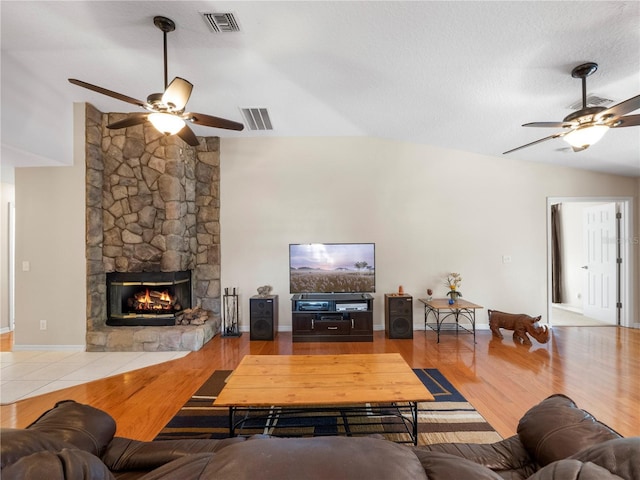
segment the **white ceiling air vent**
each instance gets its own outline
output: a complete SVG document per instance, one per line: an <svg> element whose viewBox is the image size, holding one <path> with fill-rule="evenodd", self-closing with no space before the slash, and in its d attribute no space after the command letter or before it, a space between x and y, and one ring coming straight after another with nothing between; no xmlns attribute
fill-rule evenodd
<svg viewBox="0 0 640 480"><path fill-rule="evenodd" d="M215 33L222 33L239 32L240 29L233 13L202 13L204 20Z"/></svg>
<svg viewBox="0 0 640 480"><path fill-rule="evenodd" d="M586 99L587 107L596 107L601 106L606 107L611 105L615 102L612 100L594 95L588 95ZM582 101L581 99L568 106L568 109L573 110L580 110L582 107Z"/></svg>
<svg viewBox="0 0 640 480"><path fill-rule="evenodd" d="M246 123L251 131L261 131L274 130L268 112L266 108L253 107L251 108L241 108L241 111Z"/></svg>

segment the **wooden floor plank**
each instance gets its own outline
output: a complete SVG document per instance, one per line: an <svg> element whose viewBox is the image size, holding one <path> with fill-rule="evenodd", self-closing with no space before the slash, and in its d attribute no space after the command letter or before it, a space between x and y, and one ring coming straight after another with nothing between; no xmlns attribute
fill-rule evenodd
<svg viewBox="0 0 640 480"><path fill-rule="evenodd" d="M437 368L503 437L515 434L518 421L529 408L553 393L563 393L575 400L577 404L623 435L640 435L640 329L595 327L557 327L552 329L550 341L543 345L536 343L529 348L514 344L508 333L502 341L494 340L489 331L478 331L476 345L471 335L447 332L441 335L437 344L434 332L415 331L413 339L387 339L381 331L374 332L374 342L316 343L292 343L290 333L280 332L274 341L249 341L248 333L238 337L216 337L200 350L177 360L54 392L0 407L0 424L4 427L25 427L58 400L72 399L93 405L110 413L117 421L119 435L142 440L151 440L209 376L216 370L234 370L244 355L291 355L397 353L413 368ZM0 335L3 352L10 348L10 334Z"/></svg>

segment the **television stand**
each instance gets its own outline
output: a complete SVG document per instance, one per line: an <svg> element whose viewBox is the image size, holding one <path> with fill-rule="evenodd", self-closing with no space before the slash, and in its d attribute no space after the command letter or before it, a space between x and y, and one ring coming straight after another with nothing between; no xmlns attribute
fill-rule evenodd
<svg viewBox="0 0 640 480"><path fill-rule="evenodd" d="M292 295L292 342L298 342L362 342L373 341L373 295L366 293L307 293Z"/></svg>

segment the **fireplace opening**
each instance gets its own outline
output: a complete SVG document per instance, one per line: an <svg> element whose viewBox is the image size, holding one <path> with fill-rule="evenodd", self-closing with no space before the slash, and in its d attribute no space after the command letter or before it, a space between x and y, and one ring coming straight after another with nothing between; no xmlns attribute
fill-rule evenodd
<svg viewBox="0 0 640 480"><path fill-rule="evenodd" d="M176 315L192 306L191 281L191 272L186 270L181 272L140 272L132 273L116 272L107 274L107 326L167 326L176 324Z"/></svg>

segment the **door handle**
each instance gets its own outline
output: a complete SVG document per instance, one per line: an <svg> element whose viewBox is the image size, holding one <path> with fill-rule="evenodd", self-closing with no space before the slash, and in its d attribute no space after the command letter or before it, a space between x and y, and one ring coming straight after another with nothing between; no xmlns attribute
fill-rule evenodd
<svg viewBox="0 0 640 480"><path fill-rule="evenodd" d="M588 265L584 265L586 266L582 266L581 268L587 270L588 270L589 266L588 268Z"/></svg>

